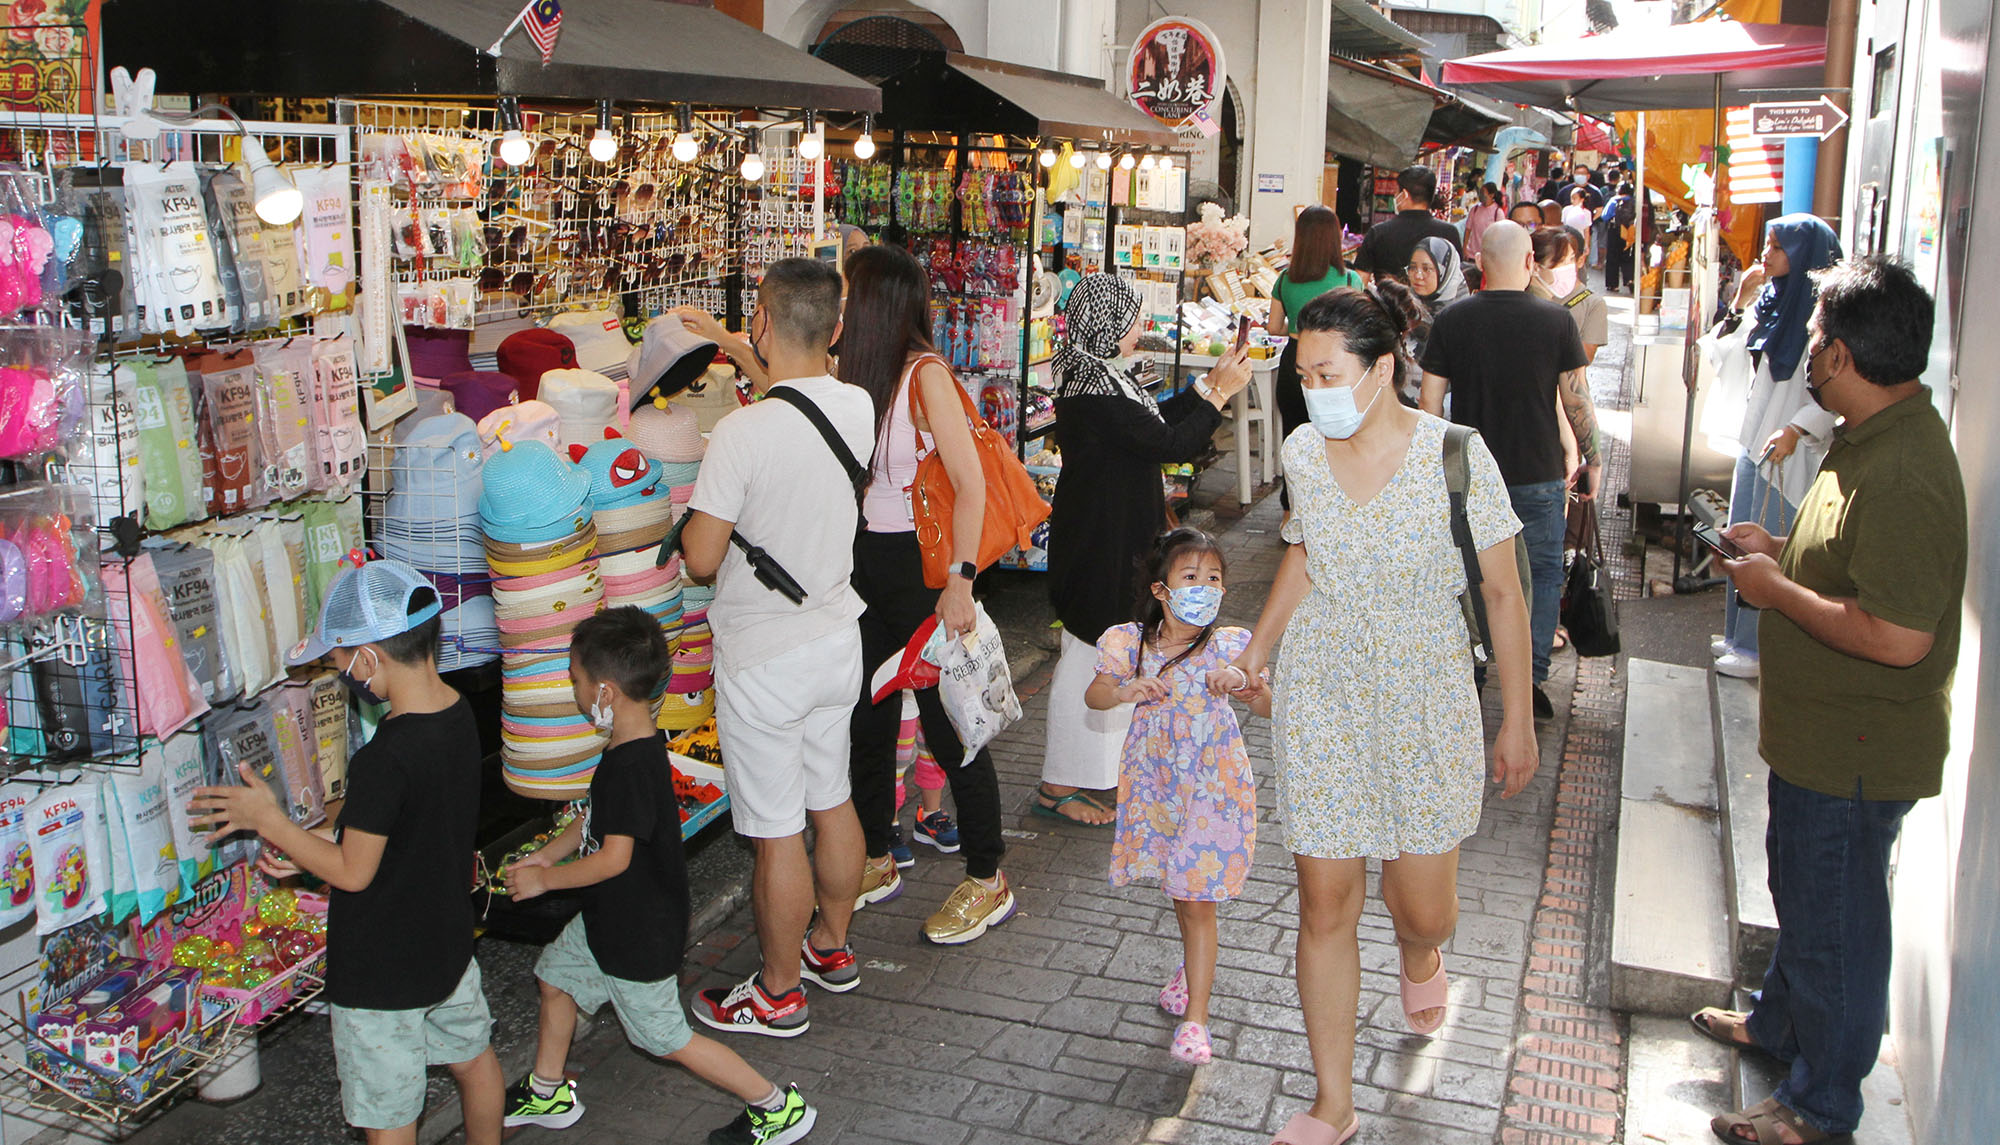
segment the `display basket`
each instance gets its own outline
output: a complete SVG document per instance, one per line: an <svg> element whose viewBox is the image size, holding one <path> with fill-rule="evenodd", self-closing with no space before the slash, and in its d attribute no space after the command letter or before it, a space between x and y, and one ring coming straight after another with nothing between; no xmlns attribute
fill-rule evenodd
<svg viewBox="0 0 2000 1145"><path fill-rule="evenodd" d="M12 1046L0 1050L0 1104L26 1107L103 1125L120 1126L143 1120L163 1106L166 1098L217 1060L233 1045L240 1032L236 1005L203 991L200 1027L182 1031L172 1049L131 1073L102 1070L40 1038L14 1014L0 1013L0 1031Z"/></svg>
<svg viewBox="0 0 2000 1145"><path fill-rule="evenodd" d="M134 940L140 958L159 966L169 962L175 943L190 936L234 939L255 916L249 905L248 865L240 864L196 883L196 910L165 913L148 926L134 928ZM203 1000L234 1012L234 1022L243 1027L261 1025L320 991L325 980L326 948L322 945L253 988L233 988L204 983L201 989ZM295 892L299 913L325 917L328 907L325 896L309 892Z"/></svg>

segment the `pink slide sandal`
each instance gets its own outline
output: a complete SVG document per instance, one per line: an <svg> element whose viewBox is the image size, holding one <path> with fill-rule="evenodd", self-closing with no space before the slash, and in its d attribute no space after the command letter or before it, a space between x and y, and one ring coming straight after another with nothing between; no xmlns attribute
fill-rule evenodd
<svg viewBox="0 0 2000 1145"><path fill-rule="evenodd" d="M1409 1030L1416 1034L1427 1035L1435 1033L1444 1024L1445 1016L1442 1012L1432 1021L1420 1023L1414 1015L1430 1009L1442 1010L1449 1004L1449 985L1440 951L1438 967L1430 979L1422 983L1414 982L1399 970L1401 1000Z"/></svg>
<svg viewBox="0 0 2000 1145"><path fill-rule="evenodd" d="M1332 1125L1312 1117L1306 1112L1295 1114L1273 1140L1271 1145L1341 1145L1353 1138L1358 1131L1359 1122L1357 1110L1344 1130L1336 1130Z"/></svg>

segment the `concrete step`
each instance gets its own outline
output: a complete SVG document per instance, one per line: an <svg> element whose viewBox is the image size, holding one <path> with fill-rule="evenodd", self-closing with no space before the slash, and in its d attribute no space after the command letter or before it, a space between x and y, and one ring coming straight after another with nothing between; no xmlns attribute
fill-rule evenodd
<svg viewBox="0 0 2000 1145"><path fill-rule="evenodd" d="M1682 1016L1705 1005L1724 1004L1730 997L1732 957L1709 697L1704 672L1635 658L1629 664L1621 807L1615 880L1610 991L1612 1008L1634 1013Z"/></svg>
<svg viewBox="0 0 2000 1145"><path fill-rule="evenodd" d="M1714 1140L1708 1119L1733 1107L1734 1067L1729 1050L1695 1033L1684 1018L1633 1016L1627 1047L1626 1107L1622 1145L1710 1145Z"/></svg>
<svg viewBox="0 0 2000 1145"><path fill-rule="evenodd" d="M1716 718L1716 758L1720 779L1725 860L1737 980L1752 985L1760 980L1776 943L1777 921L1769 891L1765 836L1768 819L1767 783L1769 772L1758 751L1758 695L1756 683L1710 673Z"/></svg>

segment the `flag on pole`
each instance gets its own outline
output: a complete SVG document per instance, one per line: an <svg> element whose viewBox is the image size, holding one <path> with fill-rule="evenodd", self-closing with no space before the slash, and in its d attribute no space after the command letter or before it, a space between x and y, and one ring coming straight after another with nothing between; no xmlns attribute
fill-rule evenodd
<svg viewBox="0 0 2000 1145"><path fill-rule="evenodd" d="M526 24L529 35L541 52L544 65L550 62L551 56L559 34L562 18L562 8L559 0L532 0L525 9Z"/></svg>

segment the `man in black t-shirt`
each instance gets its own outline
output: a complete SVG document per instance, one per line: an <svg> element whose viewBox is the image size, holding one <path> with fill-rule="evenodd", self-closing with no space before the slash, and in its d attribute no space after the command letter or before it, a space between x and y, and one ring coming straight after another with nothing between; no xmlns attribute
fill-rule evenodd
<svg viewBox="0 0 2000 1145"><path fill-rule="evenodd" d="M506 870L509 890L516 902L565 888L583 891L583 910L544 951L535 968L542 995L537 1053L532 1073L507 1091L505 1125L559 1129L574 1124L585 1112L565 1069L579 1010L594 1013L609 1001L630 1040L640 1051L675 1062L747 1103L738 1118L709 1138L747 1145L779 1145L804 1139L817 1118L796 1087L777 1088L720 1042L691 1032L680 1000L678 978L687 938L690 898L672 770L662 734L655 725L651 699L672 665L659 621L641 609L624 605L584 619L571 636L570 671L576 705L611 737L593 773L587 810L546 846Z"/></svg>
<svg viewBox="0 0 2000 1145"><path fill-rule="evenodd" d="M424 1106L427 1066L448 1064L460 1088L468 1145L498 1145L504 1077L490 1045L491 1021L473 951L474 923L470 892L480 793L480 741L470 706L436 671L441 605L435 588L411 566L385 559L343 571L329 587L315 631L288 654L293 666L329 657L351 690L390 708L375 735L350 761L345 805L331 832L310 832L291 822L267 785L243 768L247 786L202 788L192 803L217 835L251 829L290 858L282 863L267 852L262 867L279 878L304 869L330 884L326 988L345 1120L375 1140L393 1131L411 1140Z"/></svg>
<svg viewBox="0 0 2000 1145"><path fill-rule="evenodd" d="M1442 414L1448 393L1452 421L1477 428L1498 463L1528 547L1533 593L1531 616L1536 713L1544 719L1554 710L1541 686L1547 679L1562 584L1562 550L1569 486L1586 501L1594 495L1600 467L1595 412L1590 396L1583 345L1570 314L1562 305L1526 293L1534 263L1529 233L1511 221L1493 223L1482 236L1481 264L1485 288L1448 306L1436 316L1423 355L1422 406L1432 414ZM1576 474L1565 474L1557 410L1569 417L1584 462Z"/></svg>
<svg viewBox="0 0 2000 1145"><path fill-rule="evenodd" d="M1432 216L1430 210L1436 190L1436 174L1427 167L1413 166L1399 172L1394 200L1398 214L1372 227L1355 253L1351 266L1371 281L1376 276L1386 276L1407 282L1406 270L1410 255L1420 241L1429 237L1443 238L1462 253L1462 242L1457 228Z"/></svg>

